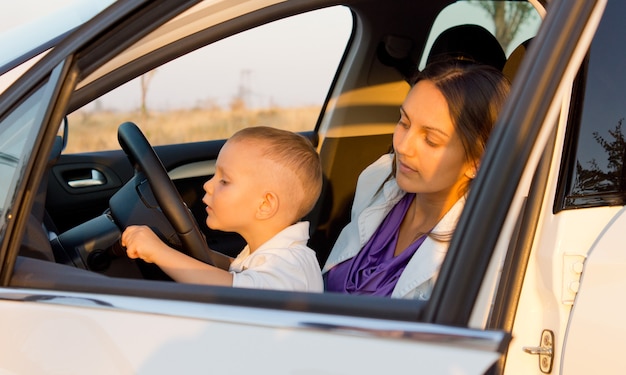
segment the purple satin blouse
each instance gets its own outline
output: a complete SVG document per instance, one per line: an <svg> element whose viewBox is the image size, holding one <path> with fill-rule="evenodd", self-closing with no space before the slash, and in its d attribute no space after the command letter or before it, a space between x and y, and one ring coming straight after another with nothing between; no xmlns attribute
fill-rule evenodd
<svg viewBox="0 0 626 375"><path fill-rule="evenodd" d="M360 252L354 257L335 266L326 273L324 279L326 291L350 294L362 294L380 296L390 296L399 278L407 264L415 252L424 241L427 235L424 235L414 241L409 247L395 258L394 253L398 238L399 227L413 199L416 194L406 194L392 209Z"/></svg>

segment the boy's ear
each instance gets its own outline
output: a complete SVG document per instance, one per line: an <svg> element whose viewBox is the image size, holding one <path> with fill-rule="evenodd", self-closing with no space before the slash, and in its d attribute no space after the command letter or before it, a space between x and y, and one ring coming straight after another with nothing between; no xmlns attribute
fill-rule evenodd
<svg viewBox="0 0 626 375"><path fill-rule="evenodd" d="M256 215L258 219L267 219L273 217L277 213L279 206L279 201L278 197L275 193L270 191L265 193L258 209Z"/></svg>

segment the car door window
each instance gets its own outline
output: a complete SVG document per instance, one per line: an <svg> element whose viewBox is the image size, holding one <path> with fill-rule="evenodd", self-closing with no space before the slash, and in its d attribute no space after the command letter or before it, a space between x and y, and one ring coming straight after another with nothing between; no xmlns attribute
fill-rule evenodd
<svg viewBox="0 0 626 375"><path fill-rule="evenodd" d="M611 15L620 14L611 10L619 3L613 2L607 5L607 9L592 43L588 58L582 66L572 101L569 131L568 136L574 148L566 154L574 157L564 161L564 168L562 172L565 177L559 179L565 183L561 187L561 197L557 203L557 210L574 208L622 205L626 202L624 195L626 188L624 164L626 145L624 123L626 115L624 84L626 86L626 77L623 73L626 59L626 51L623 47L626 39L623 34L613 32L615 27L619 25L620 19Z"/></svg>
<svg viewBox="0 0 626 375"><path fill-rule="evenodd" d="M25 166L31 153L42 120L51 94L51 85L46 82L23 100L16 108L0 120L0 177L0 225L0 235L4 232L8 213L4 211L12 206L17 192L19 183L25 172Z"/></svg>
<svg viewBox="0 0 626 375"><path fill-rule="evenodd" d="M18 108L0 122L0 175L2 175L0 182L0 227L4 227L6 216L4 211L6 207L11 207L10 203L14 197L15 188L20 175L21 166L24 162L24 151L29 145L32 149L32 136L29 135L37 113L40 106L36 105L41 103L42 89L39 89L22 103Z"/></svg>
<svg viewBox="0 0 626 375"><path fill-rule="evenodd" d="M352 16L348 8L338 6L297 15L254 28L214 43L157 68L116 89L70 115L70 132L66 153L113 149L118 149L116 129L122 122L133 121L143 130L152 144L157 145L226 138L242 127L257 125L267 125L295 131L310 131L314 128L352 31Z"/></svg>

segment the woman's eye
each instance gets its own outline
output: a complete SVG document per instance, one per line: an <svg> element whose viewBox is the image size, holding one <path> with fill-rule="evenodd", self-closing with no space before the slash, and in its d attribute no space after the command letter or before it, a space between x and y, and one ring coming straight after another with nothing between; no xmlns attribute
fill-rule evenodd
<svg viewBox="0 0 626 375"><path fill-rule="evenodd" d="M226 185L228 182L226 180L222 179L220 179L219 182L221 185Z"/></svg>
<svg viewBox="0 0 626 375"><path fill-rule="evenodd" d="M428 144L430 146L434 147L438 146L438 143L434 141L427 137L424 138L426 144Z"/></svg>

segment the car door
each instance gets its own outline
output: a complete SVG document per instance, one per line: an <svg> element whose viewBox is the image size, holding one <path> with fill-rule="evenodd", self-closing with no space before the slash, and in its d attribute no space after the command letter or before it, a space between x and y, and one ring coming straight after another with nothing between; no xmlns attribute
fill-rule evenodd
<svg viewBox="0 0 626 375"><path fill-rule="evenodd" d="M559 188L566 184L559 165L572 163L570 122L579 109L581 86L579 70L586 64L585 56L605 8L605 2L579 3L577 9L561 2L551 2L542 28L530 45L520 73L521 80L529 87L537 84L543 75L542 83L526 96L518 97L520 86L514 84L510 99L501 119L503 127L492 138L496 144L485 156L493 184L506 186L515 175L521 178L507 189L506 197L492 194L487 187L477 184L481 210L473 212L471 223L461 220L469 226L465 236L472 239L470 244L459 245L458 250L464 252L478 244L482 249L460 255L459 261L447 277L467 280L470 273L486 271L482 286L490 285L495 292L477 309L464 311L459 305L446 305L447 322L457 322L463 314L470 317L470 325L478 324L511 332L513 337L506 357L497 365L501 373L560 373L563 358L567 358L566 332L571 306L571 287L580 259L575 253L595 241L595 236L603 231L602 226L611 215L610 210L597 211L571 210L567 213L556 208ZM533 147L529 141L508 143L506 133L512 137L537 137ZM495 243L496 253L485 259L486 243ZM474 256L482 266L477 268L466 256ZM502 262L502 269L496 272L492 267L494 261ZM500 173L494 165L510 162ZM484 288L474 298L486 298ZM489 310L481 310L488 305L487 301L494 302ZM525 166L514 166L521 157ZM501 226L499 231L493 231L492 225ZM467 290L461 290L461 295L468 296ZM537 127L532 132L526 126ZM495 219L507 216L503 222ZM558 41L564 34L569 36ZM455 304L461 301L448 301Z"/></svg>
<svg viewBox="0 0 626 375"><path fill-rule="evenodd" d="M570 154L562 163L562 188L556 196L556 207L563 220L557 224L568 228L563 249L564 268L563 283L563 302L570 306L569 320L562 343L562 372L569 374L582 374L607 368L614 373L623 373L626 369L617 348L624 346L624 327L619 313L625 304L619 296L624 288L624 269L626 265L622 248L624 228L624 195L623 170L625 150L622 125L625 115L623 86L626 76L623 72L623 63L626 57L623 35L614 35L613 30L626 12L623 2L609 1L578 78L580 91L576 92L572 107L576 109L569 122ZM587 344L601 338L609 338L602 350ZM592 359L583 361L583 356Z"/></svg>

